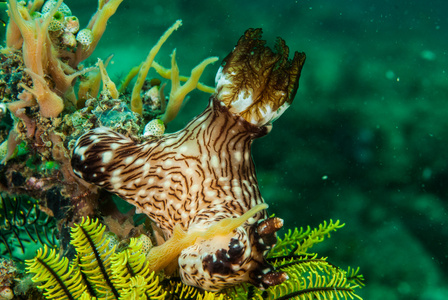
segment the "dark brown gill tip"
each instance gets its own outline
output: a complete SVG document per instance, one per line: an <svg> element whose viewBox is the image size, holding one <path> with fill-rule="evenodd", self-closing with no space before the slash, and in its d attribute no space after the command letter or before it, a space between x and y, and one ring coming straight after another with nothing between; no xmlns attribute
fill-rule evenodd
<svg viewBox="0 0 448 300"><path fill-rule="evenodd" d="M276 234L277 231L280 230L283 226L283 220L277 217L272 217L274 218L269 218L262 221L258 224L257 228L257 232L260 237L261 238L266 249L269 249L275 245L277 241Z"/></svg>
<svg viewBox="0 0 448 300"><path fill-rule="evenodd" d="M263 126L275 120L287 109L292 102L297 91L301 71L306 57L304 53L295 52L293 59L289 59L289 49L283 39L278 38L274 50L265 46L266 41L261 39L262 29L248 29L240 39L232 52L223 60L222 69L218 72L216 80L217 88L217 98L228 107L231 112L239 115L252 124L259 126Z"/></svg>
<svg viewBox="0 0 448 300"><path fill-rule="evenodd" d="M267 286L274 286L280 284L289 279L289 277L285 272L281 271L272 271L262 276L262 283Z"/></svg>
<svg viewBox="0 0 448 300"><path fill-rule="evenodd" d="M259 223L257 230L258 234L261 236L269 235L274 233L281 229L283 227L284 221L281 219L277 217L274 217L266 219Z"/></svg>

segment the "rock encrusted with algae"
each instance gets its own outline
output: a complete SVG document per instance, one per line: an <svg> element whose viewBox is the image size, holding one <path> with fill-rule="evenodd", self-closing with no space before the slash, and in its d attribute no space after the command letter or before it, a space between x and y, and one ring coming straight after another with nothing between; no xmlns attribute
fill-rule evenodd
<svg viewBox="0 0 448 300"><path fill-rule="evenodd" d="M98 117L91 113L96 107L85 107L86 99L77 95L79 87L74 83L81 75L95 71L96 67L85 67L80 63L88 58L98 43L106 27L107 22L123 0L99 1L97 10L86 27L92 34L90 44L86 46L77 42L75 36L82 27L77 17L73 15L70 9L62 0L36 1L24 1L8 0L7 4L10 17L7 28L6 46L0 50L0 64L2 71L0 75L0 93L2 104L8 108L7 116L3 117L0 132L3 153L1 158L3 163L0 187L10 193L26 194L40 200L43 209L53 210L54 215L60 215L61 207L69 204L69 214L64 214L64 218L70 222L71 218L93 214L97 204L98 195L93 191L83 186L73 174L69 165L71 141L75 139L82 133L94 127ZM41 172L43 166L55 163L60 168ZM26 153L22 157L14 156L21 145L25 145ZM88 81L86 90L92 91L96 83ZM37 179L40 185L26 184ZM101 121L110 126L106 116ZM102 108L110 108L105 102Z"/></svg>
<svg viewBox="0 0 448 300"><path fill-rule="evenodd" d="M14 294L12 288L17 271L16 267L15 266L11 260L7 260L2 258L0 258L0 300L10 300L14 298Z"/></svg>
<svg viewBox="0 0 448 300"><path fill-rule="evenodd" d="M243 282L250 282L258 287L263 288L283 282L286 278L285 273L275 271L265 260L265 255L275 242L275 232L282 227L282 221L277 218L266 219L265 211L258 211L242 224L209 238L199 238L195 232L206 232L222 221L233 222L264 203L259 190L254 165L251 156L251 145L253 140L268 133L274 120L282 114L294 98L305 57L303 53L296 52L292 60L288 59L289 49L280 38L276 47L277 53L266 47L259 29L251 29L246 32L224 62L217 76L217 92L211 97L209 106L183 129L178 132L155 137L139 145L126 137L106 128L98 128L82 136L77 142L73 151L72 164L75 174L87 181L109 190L137 207L137 211L147 214L162 229L168 244L182 231L187 231L186 237L195 236L188 247L181 249L178 262L182 279L185 283L209 290L217 290Z"/></svg>

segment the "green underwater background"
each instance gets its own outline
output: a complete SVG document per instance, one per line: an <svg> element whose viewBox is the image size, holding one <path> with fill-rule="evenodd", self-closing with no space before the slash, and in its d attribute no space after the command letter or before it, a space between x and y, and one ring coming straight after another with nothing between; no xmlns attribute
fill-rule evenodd
<svg viewBox="0 0 448 300"><path fill-rule="evenodd" d="M448 4L444 1L356 1L161 1L125 0L109 21L107 29L98 46L86 64L115 55L107 69L113 82L123 78L130 68L139 64L164 31L177 19L182 19L183 26L169 38L157 55L157 62L169 66L171 51L176 48L180 74L186 74L205 57L218 56L221 61L231 50L247 28L263 28L263 38L272 46L278 35L285 40L291 51L305 52L307 57L301 76L298 92L290 108L273 125L273 130L266 136L254 142L253 151L261 193L269 206L269 212L285 220L284 228L317 226L325 220L339 220L346 225L315 250L337 266L359 266L367 285L357 293L364 299L378 299L437 300L448 299L448 28ZM189 99L178 116L167 128L167 133L179 130L206 107L209 95L196 90L189 94ZM86 24L98 3L92 0L65 0L82 24ZM206 68L201 81L212 87L219 63Z"/></svg>

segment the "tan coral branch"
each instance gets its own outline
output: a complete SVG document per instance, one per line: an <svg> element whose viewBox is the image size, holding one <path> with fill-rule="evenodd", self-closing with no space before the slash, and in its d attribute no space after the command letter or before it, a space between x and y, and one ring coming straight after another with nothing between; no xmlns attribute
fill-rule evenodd
<svg viewBox="0 0 448 300"><path fill-rule="evenodd" d="M52 117L56 117L63 111L64 105L62 98L60 97L52 91L51 91L46 82L43 78L29 69L24 69L31 77L33 81L33 89L26 86L21 86L30 93L34 95L38 102L40 108L40 112L42 116L47 118Z"/></svg>
<svg viewBox="0 0 448 300"><path fill-rule="evenodd" d="M105 66L102 60L98 58L98 64L103 84L103 93L105 93L113 99L118 99L119 95L118 91L115 84L110 78L107 73ZM110 57L108 60L112 59Z"/></svg>
<svg viewBox="0 0 448 300"><path fill-rule="evenodd" d="M152 66L156 71L159 75L166 79L170 79L172 70L164 67L155 61L153 61ZM200 82L199 81L196 87L196 88L201 91L212 94L215 92L215 88L211 86L208 86ZM185 82L189 80L189 77L185 76L179 76L179 80L182 82Z"/></svg>
<svg viewBox="0 0 448 300"><path fill-rule="evenodd" d="M154 59L161 47L171 34L176 30L182 25L182 20L177 20L161 37L158 41L153 47L150 51L146 59L141 66L136 82L133 88L131 100L131 110L137 113L142 114L143 110L143 105L140 93L144 83L145 79Z"/></svg>
<svg viewBox="0 0 448 300"><path fill-rule="evenodd" d="M118 7L122 2L124 0L112 0L105 2L100 0L97 11L91 19L87 28L91 29L93 37L92 43L87 47L82 46L80 45L76 53L76 59L74 63L75 66L87 58L92 54L95 49L105 30L109 19L116 11Z"/></svg>
<svg viewBox="0 0 448 300"><path fill-rule="evenodd" d="M169 101L165 113L161 116L161 120L166 124L172 121L177 115L181 107L181 105L187 94L196 88L200 78L206 66L217 61L219 57L210 57L204 60L193 69L190 77L184 85L180 85L179 73L175 59L175 50L172 56L171 81L172 83Z"/></svg>

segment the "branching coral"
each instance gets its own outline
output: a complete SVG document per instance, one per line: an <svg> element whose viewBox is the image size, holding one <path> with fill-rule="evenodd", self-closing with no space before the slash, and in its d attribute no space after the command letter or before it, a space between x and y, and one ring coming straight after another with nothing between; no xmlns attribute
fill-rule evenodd
<svg viewBox="0 0 448 300"><path fill-rule="evenodd" d="M56 13L58 6L53 7L46 18L42 22L32 19L27 9L23 6L18 4L16 0L9 0L9 7L11 14L11 19L15 25L8 25L13 27L16 26L20 31L23 42L22 48L24 63L27 68L26 70L33 80L33 89L27 88L35 97L40 106L43 117L57 117L64 107L63 99L50 89L44 78L45 75L44 66L46 67L54 50L49 47L45 47L45 45L52 45L49 41L47 30L53 15ZM13 45L17 45L17 42L12 42L10 37L6 39ZM7 32L12 34L12 28ZM59 0L58 4L62 3L62 0Z"/></svg>
<svg viewBox="0 0 448 300"><path fill-rule="evenodd" d="M131 108L136 113L142 114L143 110L143 105L140 93L147 74L151 66L155 66L156 71L170 76L171 82L171 91L167 108L161 117L161 120L166 124L173 120L177 114L186 95L198 86L200 77L202 74L206 66L218 60L218 57L211 57L205 60L192 70L190 78L187 79L185 84L181 87L180 83L179 70L175 58L176 52L174 51L172 55L171 65L171 69L169 72L153 61L161 47L171 34L181 26L181 21L178 20L165 32L149 53L145 61L139 66L138 76L132 91ZM136 72L136 70L131 70L130 74L131 74L130 78L126 79L124 83L124 88Z"/></svg>
<svg viewBox="0 0 448 300"><path fill-rule="evenodd" d="M15 0L9 0L9 5L11 20L8 26L7 46L13 49L21 49L27 72L33 80L33 87L22 86L35 96L40 108L40 112L43 117L58 117L67 103L76 104L75 94L73 90L73 82L75 78L89 71L90 69L78 70L78 64L90 56L104 32L108 20L115 12L122 0L105 1L100 1L97 12L92 18L87 28L91 33L91 40L87 43L83 33L79 38L80 42L75 52L66 49L68 37L66 33L62 39L53 40L49 32L64 31L69 33L76 32L79 27L76 17L68 15L66 19L63 14L72 14L67 12L68 7L61 1L47 1L42 14L31 14L36 7L32 6L27 8ZM55 87L51 87L46 80L48 75L53 82ZM61 27L55 25L55 21L61 23ZM67 8L60 10L61 5Z"/></svg>

